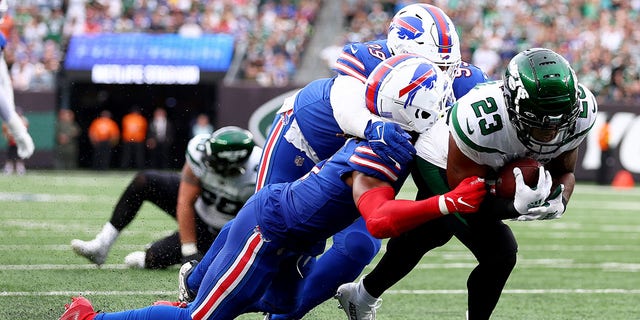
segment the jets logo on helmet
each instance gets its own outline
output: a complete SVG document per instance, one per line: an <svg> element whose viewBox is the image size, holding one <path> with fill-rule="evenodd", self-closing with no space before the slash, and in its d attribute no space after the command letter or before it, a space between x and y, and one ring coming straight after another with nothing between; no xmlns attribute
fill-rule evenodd
<svg viewBox="0 0 640 320"><path fill-rule="evenodd" d="M514 104L516 109L519 109L520 100L529 98L529 95L525 88L523 83L519 75L518 64L514 63L510 63L508 66L510 76L506 77L506 84L510 90L514 92Z"/></svg>
<svg viewBox="0 0 640 320"><path fill-rule="evenodd" d="M366 83L365 96L367 108L374 114L386 119L400 124L403 129L420 133L425 131L431 127L444 111L445 107L445 102L451 93L450 80L433 62L421 56L409 54L401 54L387 59L378 65L369 76Z"/></svg>
<svg viewBox="0 0 640 320"><path fill-rule="evenodd" d="M219 129L212 133L210 138L204 142L204 147L205 151L203 160L205 164L212 168L217 172L224 175L233 175L242 173L244 163L249 157L254 147L253 135L247 130L233 126L228 126Z"/></svg>
<svg viewBox="0 0 640 320"><path fill-rule="evenodd" d="M217 158L224 159L230 162L236 162L242 159L244 159L248 156L249 152L249 151L245 149L243 150L236 150L222 151L217 154Z"/></svg>

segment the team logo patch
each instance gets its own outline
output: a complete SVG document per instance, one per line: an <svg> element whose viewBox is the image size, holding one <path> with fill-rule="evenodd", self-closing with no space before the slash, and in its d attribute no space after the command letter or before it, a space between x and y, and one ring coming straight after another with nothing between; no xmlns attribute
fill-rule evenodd
<svg viewBox="0 0 640 320"><path fill-rule="evenodd" d="M294 164L299 167L301 167L302 166L304 162L304 158L298 155L297 155L294 160Z"/></svg>

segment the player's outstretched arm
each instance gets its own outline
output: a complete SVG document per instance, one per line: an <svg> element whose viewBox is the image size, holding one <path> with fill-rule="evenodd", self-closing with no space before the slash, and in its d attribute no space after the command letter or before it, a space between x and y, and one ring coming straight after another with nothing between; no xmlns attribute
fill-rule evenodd
<svg viewBox="0 0 640 320"><path fill-rule="evenodd" d="M365 131L369 122L381 121L381 118L373 114L367 109L365 101L365 84L356 78L349 76L342 75L335 78L330 95L330 100L335 120L343 131L348 134L356 137L365 138Z"/></svg>
<svg viewBox="0 0 640 320"><path fill-rule="evenodd" d="M197 199L201 192L200 181L198 177L196 177L188 163L185 163L182 170L177 202L176 214L178 223L181 246L181 250L184 261L196 260L200 260L200 254L197 248L196 226L195 211L194 206Z"/></svg>
<svg viewBox="0 0 640 320"><path fill-rule="evenodd" d="M353 176L353 185L354 199L361 214L365 220L367 228L372 235L378 238L385 238L397 236L428 221L453 212L468 213L477 211L486 193L484 180L475 176L464 179L455 189L443 195L437 195L427 199L418 201L395 199L394 189L387 183L356 171Z"/></svg>

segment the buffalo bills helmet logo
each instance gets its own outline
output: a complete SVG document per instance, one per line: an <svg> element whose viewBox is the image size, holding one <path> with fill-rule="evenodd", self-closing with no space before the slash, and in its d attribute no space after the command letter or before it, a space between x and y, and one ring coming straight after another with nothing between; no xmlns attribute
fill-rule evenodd
<svg viewBox="0 0 640 320"><path fill-rule="evenodd" d="M437 80L437 74L433 66L434 65L421 63L416 69L413 75L410 83L399 91L399 97L403 97L405 94L409 94L407 98L404 105L405 109L408 105L412 105L415 97L419 90L423 89L427 90L433 88Z"/></svg>
<svg viewBox="0 0 640 320"><path fill-rule="evenodd" d="M398 17L394 19L390 25L389 32L393 32L393 29L397 29L397 34L399 39L408 40L412 40L417 38L421 36L425 31L423 27L422 22L419 18L408 16L410 17Z"/></svg>

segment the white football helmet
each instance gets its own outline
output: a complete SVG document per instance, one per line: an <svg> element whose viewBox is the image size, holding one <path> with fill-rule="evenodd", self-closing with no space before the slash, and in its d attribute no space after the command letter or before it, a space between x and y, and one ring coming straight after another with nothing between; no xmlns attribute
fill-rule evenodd
<svg viewBox="0 0 640 320"><path fill-rule="evenodd" d="M431 128L437 119L444 115L449 97L452 93L451 86L451 80L439 67L429 60L421 56L412 54L401 54L389 58L380 63L372 72L366 82L366 105L370 112L385 119L399 123L404 130L421 133Z"/></svg>
<svg viewBox="0 0 640 320"><path fill-rule="evenodd" d="M387 42L390 52L395 55L405 53L418 54L431 60L452 78L461 62L460 40L452 20L438 7L427 4L411 4L401 9L393 18L389 27Z"/></svg>

